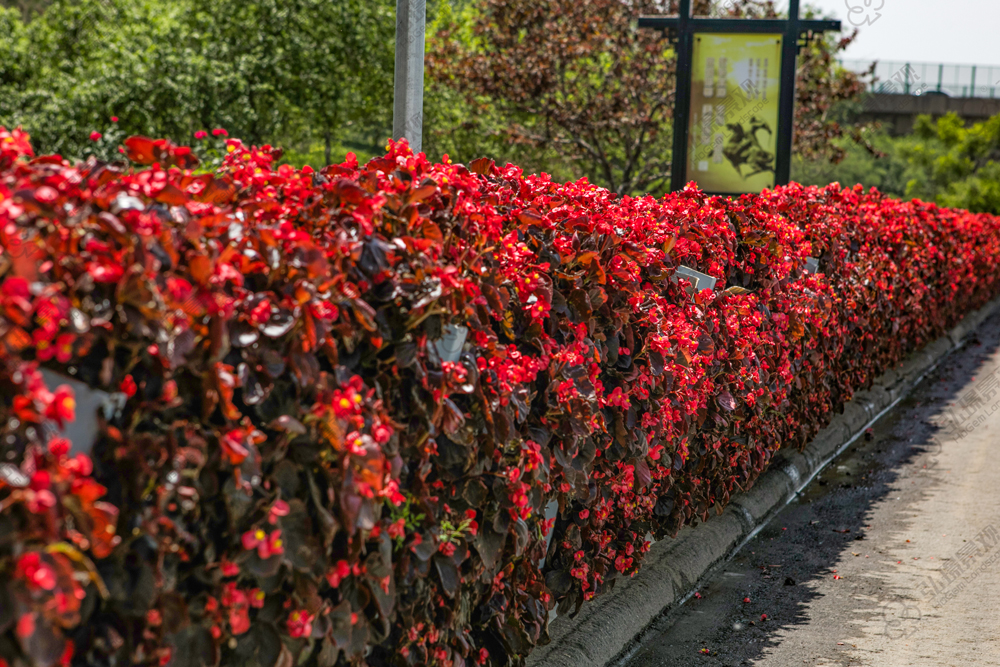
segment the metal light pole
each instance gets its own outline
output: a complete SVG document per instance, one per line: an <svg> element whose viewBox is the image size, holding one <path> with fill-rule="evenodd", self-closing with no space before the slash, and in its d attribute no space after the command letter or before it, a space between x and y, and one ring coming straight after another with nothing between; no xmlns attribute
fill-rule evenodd
<svg viewBox="0 0 1000 667"><path fill-rule="evenodd" d="M419 152L422 146L423 92L426 0L397 0L396 11L396 40L394 89L393 139L406 138L414 152Z"/></svg>

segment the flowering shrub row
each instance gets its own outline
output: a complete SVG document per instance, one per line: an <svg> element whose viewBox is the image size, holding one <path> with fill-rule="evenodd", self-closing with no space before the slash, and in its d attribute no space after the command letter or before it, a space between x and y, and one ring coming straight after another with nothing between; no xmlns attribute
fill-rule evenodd
<svg viewBox="0 0 1000 667"><path fill-rule="evenodd" d="M564 185L489 162L432 164L400 143L363 167L353 160L317 171L275 165L279 151L226 139L228 154L217 173L199 173L191 150L135 136L124 143L131 166L33 157L24 134L0 130L0 665L430 665L515 664L545 637L549 610L570 611L639 568L649 541L707 518L753 482L779 448L803 446L854 391L997 293L1000 219L850 189L789 187L729 201L690 189L661 199L617 197L584 181ZM73 451L58 430L75 412L70 389L44 385L39 365L119 396L119 409L99 416L100 436L90 455ZM682 264L716 277L719 287L690 294L674 272ZM466 330L460 355L447 356L441 338ZM817 274L803 271L808 257L820 260Z"/></svg>

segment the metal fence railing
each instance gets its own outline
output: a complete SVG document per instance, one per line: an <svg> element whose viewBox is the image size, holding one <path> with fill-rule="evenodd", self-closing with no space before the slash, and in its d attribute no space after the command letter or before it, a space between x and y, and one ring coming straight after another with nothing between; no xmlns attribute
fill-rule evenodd
<svg viewBox="0 0 1000 667"><path fill-rule="evenodd" d="M944 93L954 97L1000 98L1000 66L976 65L966 65L894 61L877 61L874 80L870 86L871 92L898 94L922 94L928 92ZM840 65L849 71L866 72L873 62L869 60L839 60Z"/></svg>

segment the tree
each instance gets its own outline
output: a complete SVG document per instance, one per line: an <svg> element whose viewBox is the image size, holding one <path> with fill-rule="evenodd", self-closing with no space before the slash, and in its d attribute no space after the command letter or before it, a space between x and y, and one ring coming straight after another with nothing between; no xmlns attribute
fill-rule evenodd
<svg viewBox="0 0 1000 667"><path fill-rule="evenodd" d="M334 140L344 135L351 124L379 128L375 141L379 146L389 134L392 95L394 19L393 3L385 0L368 1L356 0L211 0L198 11L198 28L218 52L214 64L232 63L236 82L245 92L245 105L254 110L250 126L233 125L244 139L260 142L269 137L323 141L326 164L331 163ZM226 108L239 108L238 99Z"/></svg>
<svg viewBox="0 0 1000 667"><path fill-rule="evenodd" d="M165 136L187 144L195 131L222 127L254 144L269 143L308 147L315 141L326 142L326 160L331 161L333 146L359 133L378 147L388 135L391 104L393 19L391 0L252 0L246 3L233 0L57 0L28 24L13 10L2 10L0 22L0 125L24 126L41 152L84 153L91 131L104 129L114 115L123 133Z"/></svg>
<svg viewBox="0 0 1000 667"><path fill-rule="evenodd" d="M846 128L835 117L835 112L846 104L859 101L865 90L867 80L874 74L874 62L866 74L862 75L846 70L837 64L835 57L855 40L858 33L856 28L848 36L826 35L812 40L800 51L797 65L796 94L793 147L795 154L807 160L837 164L846 157L845 149L836 140L846 137L870 152L876 151L866 139L871 126L852 123ZM813 13L808 11L807 18L814 18Z"/></svg>
<svg viewBox="0 0 1000 667"><path fill-rule="evenodd" d="M51 0L0 0L0 8L10 8L18 10L21 13L22 19L25 23L29 21L35 16L43 11L50 4Z"/></svg>
<svg viewBox="0 0 1000 667"><path fill-rule="evenodd" d="M899 198L917 198L947 206L977 212L1000 214L1000 115L968 126L954 113L935 120L928 116L918 116L912 135L893 137L882 130L867 132L871 138L865 141L876 149L874 153L843 138L836 143L845 151L846 159L834 166L796 161L796 179L806 184L824 184L835 181L848 185L859 183Z"/></svg>
<svg viewBox="0 0 1000 667"><path fill-rule="evenodd" d="M633 17L644 11L657 11L660 7L645 1L628 8L619 0L481 0L469 39L459 40L461 29L457 24L441 30L428 57L431 76L461 92L472 106L492 102L508 122L498 130L509 142L557 152L581 174L585 173L618 193L660 188L669 176L669 132L666 124L673 100L673 52L652 32L638 30Z"/></svg>
<svg viewBox="0 0 1000 667"><path fill-rule="evenodd" d="M907 182L912 176L911 167L898 150L898 141L879 128L866 128L861 131L862 143L855 142L851 137L831 141L831 150L843 150L843 159L837 162L826 160L807 160L801 155L794 155L792 170L792 180L807 185L824 185L834 182L847 186L861 183L866 187L877 187L881 192L898 197L904 196Z"/></svg>
<svg viewBox="0 0 1000 667"><path fill-rule="evenodd" d="M16 9L0 7L0 35L4 36L0 41L0 91L9 92L17 91L24 87L31 78L32 64L29 55L30 42L24 24ZM15 94L0 94L0 118L7 117L14 113Z"/></svg>
<svg viewBox="0 0 1000 667"><path fill-rule="evenodd" d="M934 121L928 116L918 117L912 139L902 143L901 153L923 177L913 177L907 184L905 196L933 200L943 205L972 211L1000 214L1000 115L967 127L957 115L951 113Z"/></svg>
<svg viewBox="0 0 1000 667"><path fill-rule="evenodd" d="M466 105L500 121L491 131L513 146L534 149L543 164L526 162L531 168L567 163L576 176L585 175L618 193L660 192L668 185L670 168L675 57L669 42L653 31L638 30L635 19L641 14L677 12L676 6L648 0L481 0L474 8L442 25L432 42L428 68L434 80L461 94ZM851 42L856 33L842 38L816 37L804 51L799 64L795 138L797 149L812 159L840 160L843 156L830 141L848 132L829 116L836 105L863 92L859 77L836 66L833 55ZM777 18L773 3L754 0L720 3L699 0L693 9L696 15L760 18Z"/></svg>

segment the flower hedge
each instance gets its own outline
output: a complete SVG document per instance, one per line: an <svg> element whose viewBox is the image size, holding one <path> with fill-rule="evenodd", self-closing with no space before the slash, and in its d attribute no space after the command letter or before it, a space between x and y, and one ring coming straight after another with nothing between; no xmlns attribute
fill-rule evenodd
<svg viewBox="0 0 1000 667"><path fill-rule="evenodd" d="M855 391L997 293L1000 219L853 189L786 187L729 201L691 189L659 199L618 197L585 181L563 184L486 161L432 164L400 143L362 167L354 159L319 171L275 165L281 152L226 139L228 153L218 173L199 173L191 150L135 136L124 143L131 164L71 163L57 156L33 158L26 135L0 129L0 665L426 665L519 664L534 645L545 641L549 611L568 612L639 568L650 543L722 510L732 494L749 488L780 447L802 447ZM40 366L110 393L118 402L99 417L100 435L89 456L73 450L58 429L75 416L72 390L46 386ZM718 278L718 288L691 293L674 272L681 264ZM466 330L460 355L445 355L442 339ZM803 270L809 257L819 259L818 273Z"/></svg>

